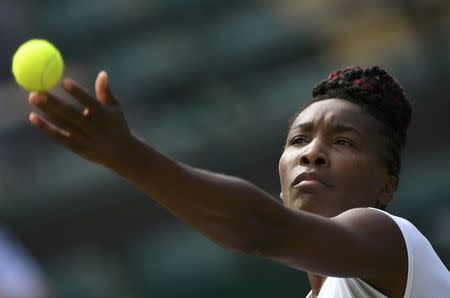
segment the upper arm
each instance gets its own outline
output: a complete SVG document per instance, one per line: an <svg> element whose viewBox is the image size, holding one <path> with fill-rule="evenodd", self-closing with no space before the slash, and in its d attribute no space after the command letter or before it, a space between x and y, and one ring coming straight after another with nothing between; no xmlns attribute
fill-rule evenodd
<svg viewBox="0 0 450 298"><path fill-rule="evenodd" d="M347 211L333 218L327 218L300 211L285 210L284 227L275 224L274 227L267 227L264 241L260 242L259 254L263 256L303 270L326 276L347 277L357 277L370 280L379 280L387 278L397 278L403 274L407 265L406 247L400 230L393 220L381 212L367 208L355 208Z"/></svg>

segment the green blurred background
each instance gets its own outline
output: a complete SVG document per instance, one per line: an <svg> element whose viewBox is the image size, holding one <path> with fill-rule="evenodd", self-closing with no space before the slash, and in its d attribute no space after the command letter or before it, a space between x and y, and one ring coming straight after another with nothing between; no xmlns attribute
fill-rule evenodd
<svg viewBox="0 0 450 298"><path fill-rule="evenodd" d="M278 198L279 184L277 165L284 141L288 120L311 94L312 87L334 69L350 65L380 65L396 76L413 101L414 113L406 149L398 195L388 211L411 220L428 238L448 268L450 259L450 176L448 172L450 165L450 97L450 2L443 0L402 1L246 0L211 1L203 0L82 0L78 1L54 0L0 0L0 221L14 233L40 265L57 297L133 298L210 297L247 297L272 298L286 295L305 296L309 290L306 276L303 272L264 260L237 255L222 249L179 221L125 181L99 166L90 164L51 142L28 123L29 106L26 93L16 86L10 73L11 57L18 45L31 38L48 38L61 50L66 62L65 74L92 88L97 71L105 69L109 72L112 87L122 104L133 131L160 150L192 165L246 178Z"/></svg>

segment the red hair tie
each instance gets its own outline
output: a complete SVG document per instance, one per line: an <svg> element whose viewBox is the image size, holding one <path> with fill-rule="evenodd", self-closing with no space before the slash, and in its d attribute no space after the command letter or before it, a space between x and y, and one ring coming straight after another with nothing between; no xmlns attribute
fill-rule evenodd
<svg viewBox="0 0 450 298"><path fill-rule="evenodd" d="M331 80L338 76L339 75L339 71L334 71L332 72L328 75L327 80Z"/></svg>
<svg viewBox="0 0 450 298"><path fill-rule="evenodd" d="M374 88L371 83L370 83L366 77L363 78L354 80L353 83L353 85L361 88L367 91L372 91Z"/></svg>

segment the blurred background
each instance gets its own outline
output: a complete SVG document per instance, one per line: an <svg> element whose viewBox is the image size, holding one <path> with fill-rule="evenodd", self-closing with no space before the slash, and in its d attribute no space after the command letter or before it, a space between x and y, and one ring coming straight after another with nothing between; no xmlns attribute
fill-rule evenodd
<svg viewBox="0 0 450 298"><path fill-rule="evenodd" d="M66 75L92 88L97 72L105 68L109 73L112 87L122 104L132 130L158 149L192 165L246 178L278 198L279 191L278 162L283 147L289 119L311 94L312 87L334 69L350 65L380 65L398 78L413 102L414 108L413 120L405 153L399 191L388 211L411 220L427 237L448 267L450 259L450 176L448 172L450 165L450 97L450 2L443 0L402 1L246 0L211 1L203 0L96 0L64 1L0 0L0 225L23 249L31 273L18 274L17 280L28 274L51 291L53 297L133 298L206 297L250 297L271 298L286 295L305 296L310 288L303 272L260 259L242 256L224 250L178 220L125 181L104 168L85 161L53 143L28 123L29 106L26 93L16 86L10 72L11 56L21 43L31 38L47 38L61 50L66 62ZM63 94L57 87L54 93Z"/></svg>

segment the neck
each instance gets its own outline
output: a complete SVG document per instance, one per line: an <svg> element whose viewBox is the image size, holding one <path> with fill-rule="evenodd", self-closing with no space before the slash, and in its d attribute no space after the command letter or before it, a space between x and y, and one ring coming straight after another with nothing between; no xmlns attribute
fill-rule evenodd
<svg viewBox="0 0 450 298"><path fill-rule="evenodd" d="M309 272L307 272L307 275L309 280L312 293L313 298L314 297L317 297L318 295L322 285L326 278L327 277L319 275Z"/></svg>

